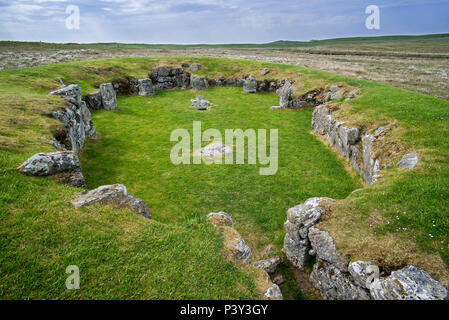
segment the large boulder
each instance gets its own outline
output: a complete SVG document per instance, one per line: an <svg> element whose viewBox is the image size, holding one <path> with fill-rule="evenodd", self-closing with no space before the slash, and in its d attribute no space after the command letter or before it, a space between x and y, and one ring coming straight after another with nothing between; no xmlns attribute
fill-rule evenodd
<svg viewBox="0 0 449 320"><path fill-rule="evenodd" d="M192 74L190 84L193 89L195 90L202 91L207 90L208 86L208 82L206 78L205 77L197 76L193 76Z"/></svg>
<svg viewBox="0 0 449 320"><path fill-rule="evenodd" d="M138 82L138 90L139 90L138 94L141 96L154 96L155 92L154 88L153 87L152 80L148 78L144 79L139 79Z"/></svg>
<svg viewBox="0 0 449 320"><path fill-rule="evenodd" d="M34 155L25 161L19 168L20 172L26 175L33 176L48 176L65 174L63 181L68 184L74 186L81 187L85 185L84 177L81 172L80 162L77 154L71 151L57 151L59 152L47 153L39 153Z"/></svg>
<svg viewBox="0 0 449 320"><path fill-rule="evenodd" d="M256 93L257 91L258 84L256 78L252 75L251 75L246 79L245 79L243 87L245 93Z"/></svg>
<svg viewBox="0 0 449 320"><path fill-rule="evenodd" d="M109 185L101 186L96 189L88 191L83 193L78 197L76 199L72 200L72 204L77 208L87 206L98 203L107 204L115 204L129 207L134 210L139 214L149 219L151 218L150 211L148 207L144 201L136 198L129 194L125 186L120 184L116 184L114 185Z"/></svg>
<svg viewBox="0 0 449 320"><path fill-rule="evenodd" d="M105 83L100 85L100 96L101 94L103 108L106 110L112 110L116 108L117 106L116 93L111 83Z"/></svg>

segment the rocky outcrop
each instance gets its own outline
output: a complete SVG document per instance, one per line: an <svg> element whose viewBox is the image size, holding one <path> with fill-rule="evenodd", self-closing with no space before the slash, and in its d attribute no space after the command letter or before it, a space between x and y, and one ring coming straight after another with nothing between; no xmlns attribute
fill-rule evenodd
<svg viewBox="0 0 449 320"><path fill-rule="evenodd" d="M61 176L67 184L78 187L81 187L85 185L84 177L81 172L80 162L76 153L69 151L59 151L61 152L45 153L39 153L34 155L24 162L19 168L20 172L26 175L33 176L48 176L61 175Z"/></svg>
<svg viewBox="0 0 449 320"><path fill-rule="evenodd" d="M115 204L128 207L134 210L139 214L149 219L151 218L150 211L148 207L144 201L140 199L135 198L129 194L125 186L120 184L113 185L108 185L102 186L96 189L81 193L82 194L71 202L77 208L92 205L97 203L108 204Z"/></svg>
<svg viewBox="0 0 449 320"><path fill-rule="evenodd" d="M252 75L251 75L246 79L245 79L243 87L244 92L249 93L255 93L257 92L258 84L256 78Z"/></svg>
<svg viewBox="0 0 449 320"><path fill-rule="evenodd" d="M197 98L195 99L191 99L192 107L198 110L208 110L211 103L202 96L197 96Z"/></svg>
<svg viewBox="0 0 449 320"><path fill-rule="evenodd" d="M207 89L209 86L208 81L205 77L197 76L192 75L191 78L190 83L191 87L195 90L202 91L207 90Z"/></svg>
<svg viewBox="0 0 449 320"><path fill-rule="evenodd" d="M100 93L102 101L102 105L105 110L112 110L116 108L117 106L116 93L113 87L112 83L104 83L100 85Z"/></svg>
<svg viewBox="0 0 449 320"><path fill-rule="evenodd" d="M252 263L253 266L260 268L264 270L269 274L274 274L276 271L278 267L282 262L282 258L279 256L274 256L267 259L263 260L262 260Z"/></svg>
<svg viewBox="0 0 449 320"><path fill-rule="evenodd" d="M382 278L373 272L378 268L373 268L370 262L358 261L347 263L340 255L330 234L316 226L323 214L329 207L333 200L326 198L312 198L300 205L287 210L286 234L283 249L289 261L296 267L300 269L304 268L305 262L310 260L311 256L315 256L316 260L309 280L320 292L324 299L341 300L358 300L381 299L439 300L447 298L448 293L446 289L425 271L413 266L409 266L397 271L392 272L390 276Z"/></svg>
<svg viewBox="0 0 449 320"><path fill-rule="evenodd" d="M94 134L95 128L91 120L91 114L85 102L81 100L81 90L79 86L75 85L70 85L66 87L52 92L49 94L63 96L70 104L70 106L66 107L64 111L55 111L52 113L54 117L62 122L65 128L64 141L59 141L60 144L65 145L69 142L71 150L77 153L82 149L87 138Z"/></svg>
<svg viewBox="0 0 449 320"><path fill-rule="evenodd" d="M289 209L287 212L287 220L285 224L286 235L284 241L283 251L290 262L298 269L303 269L311 257L309 252L312 248L308 236L310 228L317 223L323 213L327 210L328 206L327 203L334 200L327 198L312 198L301 204Z"/></svg>

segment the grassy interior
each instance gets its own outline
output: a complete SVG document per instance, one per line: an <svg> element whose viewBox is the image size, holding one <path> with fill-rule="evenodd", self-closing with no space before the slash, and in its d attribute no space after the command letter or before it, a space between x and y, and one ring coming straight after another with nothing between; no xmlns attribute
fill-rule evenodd
<svg viewBox="0 0 449 320"><path fill-rule="evenodd" d="M387 86L299 67L234 60L175 58L163 61L151 58L134 58L71 63L0 72L0 216L1 223L0 278L0 297L5 298L159 298L171 299L194 298L255 298L254 278L216 253L222 251L222 236L203 219L204 215L214 210L226 210L235 217L237 229L256 252L266 243L274 242L279 248L286 209L313 196L326 196L342 199L320 225L331 232L341 253L350 260L360 259L376 261L386 272L406 264L414 264L425 269L447 286L449 255L449 165L449 102ZM47 94L58 86L58 79L63 79L66 84L79 83L85 93L94 89L94 84L127 75L143 78L155 64L178 64L182 62L199 62L205 67L198 73L211 77L220 76L235 77L253 73L261 80L260 69L271 68L270 78L293 78L301 93L318 86L341 83L360 88L363 95L347 104L340 103L339 114L351 123L369 130L393 121L396 125L392 132L402 151L418 151L421 163L413 170L387 169L378 184L343 198L357 187L357 181L344 171L344 163L310 134L311 110L293 111L271 111L268 107L278 103L275 95L245 95L238 89L210 89L203 95L217 105L211 111L200 113L190 107L188 100L196 95L190 90L158 93L154 98L127 97L119 99L120 108L116 111L94 113L94 120L100 139L90 142L82 156L85 175L90 187L110 183L125 183L133 194L147 200L154 215L154 221L148 221L126 210L101 205L76 211L68 202L80 190L58 184L46 178L22 177L15 168L34 153L52 151L49 141L59 122L47 116L49 112L61 106L60 100ZM275 177L259 177L257 166L189 166L175 167L169 163L169 133L174 127L191 128L192 120L202 120L206 128L280 128L280 169ZM75 292L65 290L65 267L70 264L80 265L82 289ZM385 146L379 145L379 152L385 152ZM393 161L403 154L393 154Z"/></svg>

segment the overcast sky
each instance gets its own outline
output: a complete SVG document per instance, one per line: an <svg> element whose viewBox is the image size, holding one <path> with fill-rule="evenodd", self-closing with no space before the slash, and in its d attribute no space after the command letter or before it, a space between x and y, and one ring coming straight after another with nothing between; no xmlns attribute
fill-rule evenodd
<svg viewBox="0 0 449 320"><path fill-rule="evenodd" d="M449 0L274 0L105 0L92 1L84 0L0 0L0 40L42 41L53 42L115 42L138 43L261 43L279 40L305 40L352 36L375 35L445 33L449 32ZM368 30L365 26L366 17L365 10L368 5L377 5L380 9L380 30ZM77 5L80 10L80 30L70 30L66 28L66 8L70 5Z"/></svg>

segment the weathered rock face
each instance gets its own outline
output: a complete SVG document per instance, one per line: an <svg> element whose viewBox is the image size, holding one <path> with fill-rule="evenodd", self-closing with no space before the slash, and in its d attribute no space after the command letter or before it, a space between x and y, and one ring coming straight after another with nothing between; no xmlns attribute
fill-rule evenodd
<svg viewBox="0 0 449 320"><path fill-rule="evenodd" d="M91 114L85 102L81 100L81 89L76 85L71 85L67 87L50 93L54 95L60 95L66 98L71 104L69 107L65 108L65 111L55 111L52 113L54 117L62 122L66 131L65 137L71 144L72 151L78 153L84 145L86 138L92 135L95 131L95 127L91 120ZM63 145L66 141L58 141Z"/></svg>
<svg viewBox="0 0 449 320"><path fill-rule="evenodd" d="M278 267L282 262L282 258L279 256L274 256L267 259L263 260L262 260L252 263L253 266L260 268L264 270L269 274L271 274L275 273Z"/></svg>
<svg viewBox="0 0 449 320"><path fill-rule="evenodd" d="M317 224L332 200L327 198L314 198L307 200L304 204L288 209L286 227L287 232L284 242L284 251L289 261L296 267L302 269L310 255L317 257L310 278L311 283L317 288L325 299L340 300L394 299L426 299L433 300L446 298L448 293L445 288L424 271L413 266L409 266L401 270L394 272L386 278L376 279L375 270L380 271L369 262L357 261L347 264L341 257L330 234L317 228Z"/></svg>
<svg viewBox="0 0 449 320"><path fill-rule="evenodd" d="M250 262L251 249L250 248L245 242L242 238L238 238L237 237L235 245L234 243L233 246L236 250L234 252L234 258L239 260L243 260L247 262Z"/></svg>
<svg viewBox="0 0 449 320"><path fill-rule="evenodd" d="M374 299L379 300L443 300L448 296L448 291L435 280L425 271L413 266L408 266L400 270L395 271L388 277L379 281L377 285L375 284L371 286L370 292Z"/></svg>
<svg viewBox="0 0 449 320"><path fill-rule="evenodd" d="M82 176L79 158L74 152L68 151L59 151L59 152L35 154L23 163L19 168L22 173L31 176L50 176L64 173L67 174L65 182L73 186L81 187L85 185L84 177Z"/></svg>
<svg viewBox="0 0 449 320"><path fill-rule="evenodd" d="M112 110L116 108L117 107L116 92L115 92L112 84L110 83L105 83L100 85L100 96L101 94L103 108L106 110Z"/></svg>
<svg viewBox="0 0 449 320"><path fill-rule="evenodd" d="M154 88L153 87L152 80L148 78L146 79L139 79L138 82L138 94L141 96L154 96L155 92Z"/></svg>
<svg viewBox="0 0 449 320"><path fill-rule="evenodd" d="M102 108L102 99L99 91L91 93L90 93L85 96L84 99L88 108L92 110L101 110Z"/></svg>
<svg viewBox="0 0 449 320"><path fill-rule="evenodd" d="M154 83L154 88L156 91L160 90L177 88L181 88L186 89L190 84L190 74L184 71L184 69L180 67L171 68L166 66L162 66L153 70L150 76Z"/></svg>
<svg viewBox="0 0 449 320"><path fill-rule="evenodd" d="M151 217L149 208L143 200L134 198L133 196L128 193L126 187L120 184L114 185L108 185L99 187L99 188L82 193L78 198L72 200L72 204L77 208L87 206L98 203L108 204L109 203L130 207L138 213L146 218L150 219Z"/></svg>
<svg viewBox="0 0 449 320"><path fill-rule="evenodd" d="M411 169L415 167L419 161L417 153L411 153L405 155L397 165L400 168Z"/></svg>
<svg viewBox="0 0 449 320"><path fill-rule="evenodd" d="M201 65L197 64L193 64L189 66L190 71L195 72L199 71L201 69Z"/></svg>
<svg viewBox="0 0 449 320"><path fill-rule="evenodd" d="M324 299L333 300L369 300L370 298L369 292L365 289L355 284L350 274L341 271L340 269L329 263L324 261L317 261L314 266L310 278L311 283L319 290Z"/></svg>
<svg viewBox="0 0 449 320"><path fill-rule="evenodd" d="M379 162L372 150L376 138L372 135L363 135L361 138L361 132L359 128L344 127L344 123L334 120L330 111L325 105L320 105L315 108L312 118L312 127L314 131L322 135L327 135L328 142L333 146L335 145L339 153L351 162L353 168L364 178L368 185L374 183L380 177L380 167ZM361 144L359 143L361 139Z"/></svg>
<svg viewBox="0 0 449 320"><path fill-rule="evenodd" d="M314 227L311 227L308 234L309 240L314 251L318 259L325 261L331 264L335 267L344 272L348 271L347 270L347 266L342 260L338 253L333 240L329 233L325 231L320 230Z"/></svg>
<svg viewBox="0 0 449 320"><path fill-rule="evenodd" d="M200 91L207 90L208 86L209 86L208 83L207 79L205 77L195 76L192 75L190 79L190 84L193 89L196 90Z"/></svg>
<svg viewBox="0 0 449 320"><path fill-rule="evenodd" d="M112 86L117 96L128 96L137 95L138 93L138 79L136 79L132 77L126 77L124 78L116 79L111 81Z"/></svg>
<svg viewBox="0 0 449 320"><path fill-rule="evenodd" d="M244 92L249 93L256 93L257 91L258 84L257 81L253 75L250 75L245 81L243 86Z"/></svg>
<svg viewBox="0 0 449 320"><path fill-rule="evenodd" d="M372 135L365 135L362 137L363 155L363 161L364 165L363 174L365 180L368 185L375 183L379 177L380 167L379 160L374 157L373 150L373 144L376 138Z"/></svg>
<svg viewBox="0 0 449 320"><path fill-rule="evenodd" d="M210 102L207 100L202 96L197 96L197 98L195 99L191 99L192 107L198 110L208 110L209 108Z"/></svg>
<svg viewBox="0 0 449 320"><path fill-rule="evenodd" d="M283 296L281 291L278 285L277 284L273 284L267 291L265 294L265 297L271 300L283 300Z"/></svg>
<svg viewBox="0 0 449 320"><path fill-rule="evenodd" d="M219 212L215 213L211 213L207 215L207 217L211 223L215 226L228 226L232 228L233 226L233 221L230 215L224 212Z"/></svg>
<svg viewBox="0 0 449 320"><path fill-rule="evenodd" d="M286 235L284 239L284 245L283 250L288 260L296 267L300 269L304 268L306 264L310 259L309 251L312 248L308 237L309 229L317 223L321 216L327 209L325 202L332 201L332 199L326 198L312 198L301 204L289 209L287 212L287 220L284 225L286 230Z"/></svg>

